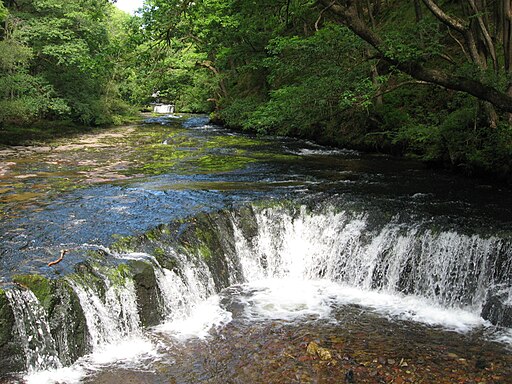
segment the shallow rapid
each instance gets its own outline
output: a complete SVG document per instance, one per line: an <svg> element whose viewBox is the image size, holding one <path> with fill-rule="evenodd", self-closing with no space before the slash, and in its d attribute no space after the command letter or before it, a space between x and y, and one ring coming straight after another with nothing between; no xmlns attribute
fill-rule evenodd
<svg viewBox="0 0 512 384"><path fill-rule="evenodd" d="M60 151L5 150L0 161L4 168L0 176L2 210L0 258L5 299L0 299L0 314L16 336L0 335L3 367L24 367L3 370L4 381L86 383L149 382L155 383L384 382L463 382L512 383L512 233L510 229L512 198L507 190L441 172L426 170L419 163L325 147L299 140L248 136L213 125L204 118L177 119L170 116L148 119L144 125L78 138L72 143L59 143ZM62 262L52 268L46 265L62 248L69 250Z"/></svg>

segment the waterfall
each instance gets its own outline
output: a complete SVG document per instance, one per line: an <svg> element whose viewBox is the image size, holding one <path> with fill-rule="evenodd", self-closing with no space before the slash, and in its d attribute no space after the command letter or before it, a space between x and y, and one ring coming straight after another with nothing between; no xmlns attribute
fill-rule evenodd
<svg viewBox="0 0 512 384"><path fill-rule="evenodd" d="M160 113L165 114L174 113L174 105L168 104L156 104L154 107L154 112L156 113Z"/></svg>
<svg viewBox="0 0 512 384"><path fill-rule="evenodd" d="M281 208L266 208L256 212L257 232L251 239L245 238L237 222L233 221L236 246L245 279L251 281L268 278L325 279L368 290L417 295L451 308L466 308L480 313L485 300L494 287L501 287L512 270L512 262L509 257L511 246L509 240L493 236L484 237L474 234L462 234L450 229L444 230L431 228L431 224L422 222L410 223L400 222L398 217L391 218L387 223L376 225L369 212L356 213L325 208L318 212L311 212L303 206L296 212Z"/></svg>
<svg viewBox="0 0 512 384"><path fill-rule="evenodd" d="M62 365L59 359L56 347L56 343L50 331L50 327L47 321L48 316L32 291L23 289L13 289L6 292L7 297L9 301L15 317L15 329L24 353L26 361L26 366L29 372L60 368Z"/></svg>
<svg viewBox="0 0 512 384"><path fill-rule="evenodd" d="M88 285L85 281L74 278L67 279L77 295L84 313L87 325L90 344L94 352L102 348L122 341L129 337L134 337L141 336L142 332L137 307L137 299L133 281L126 276L121 283L112 284L109 279L105 277L103 281L104 287L104 297L100 297L100 292L96 289Z"/></svg>
<svg viewBox="0 0 512 384"><path fill-rule="evenodd" d="M87 337L86 348L65 359L59 358L60 349L78 345L72 338L73 327L61 333L50 327L68 317L63 311L57 323L48 320L48 315L31 291L18 289L7 290L6 294L14 315L16 332L22 344L28 372L58 369L92 350L91 361L105 354L102 361L115 361L125 353L150 353L152 346L141 323L151 313L152 331L180 338L207 336L211 327L228 323L232 316L221 303L230 301L229 295L238 291L241 307L251 307L250 317L292 319L296 314L329 318L333 305L356 304L369 308L386 307L387 314L397 313L400 318L465 330L481 326L484 322L480 315L496 324L510 327L512 316L512 241L506 233L480 234L474 229L445 225L429 220L384 214L380 211L341 209L335 204L318 204L313 207L274 204L270 207L253 206L237 210L216 212L155 230L130 240L128 251L112 252L106 249L98 253L94 266L85 263L77 265L74 272L54 281L54 285L68 288L54 291L72 295L77 305L61 305L69 311L83 310L81 324L86 324L82 337ZM134 339L142 340L141 347L132 347ZM59 302L71 303L71 298Z"/></svg>
<svg viewBox="0 0 512 384"><path fill-rule="evenodd" d="M162 305L165 318L163 323L157 329L164 332L170 332L177 336L185 338L191 336L205 337L211 326L229 322L231 315L220 307L211 271L201 258L193 258L173 249L167 249L170 256L179 263L179 273L175 270L171 270L163 267L154 256L144 253L132 253L116 255L122 259L131 259L148 261L153 265L156 281L162 296ZM190 321L191 315L203 311L203 316L192 322Z"/></svg>
<svg viewBox="0 0 512 384"><path fill-rule="evenodd" d="M180 273L163 268L159 264L155 269L155 273L159 287L162 292L165 305L165 311L167 319L171 321L182 318L189 314L193 307L215 293L215 289L211 273L207 266L199 259L189 261L185 255L174 252L173 253L180 261Z"/></svg>

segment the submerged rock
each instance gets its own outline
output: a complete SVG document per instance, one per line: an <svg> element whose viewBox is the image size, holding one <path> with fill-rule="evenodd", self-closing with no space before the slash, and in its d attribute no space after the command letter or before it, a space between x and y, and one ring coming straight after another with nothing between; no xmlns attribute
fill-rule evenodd
<svg viewBox="0 0 512 384"><path fill-rule="evenodd" d="M491 322L492 324L507 327L512 327L512 302L509 301L508 297L508 293L505 291L501 291L496 293L490 294L483 306L481 316L485 319Z"/></svg>
<svg viewBox="0 0 512 384"><path fill-rule="evenodd" d="M315 342L310 342L307 347L307 353L312 356L314 357L318 357L322 360L324 361L328 361L332 360L332 355L330 351L326 348L321 347Z"/></svg>

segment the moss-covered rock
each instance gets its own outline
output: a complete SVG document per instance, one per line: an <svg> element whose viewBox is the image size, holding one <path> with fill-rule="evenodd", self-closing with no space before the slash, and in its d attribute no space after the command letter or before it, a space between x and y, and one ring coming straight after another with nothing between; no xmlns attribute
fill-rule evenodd
<svg viewBox="0 0 512 384"><path fill-rule="evenodd" d="M250 241L257 235L258 231L258 226L256 220L254 211L252 206L246 206L234 212L234 216L238 226L241 230L244 238Z"/></svg>
<svg viewBox="0 0 512 384"><path fill-rule="evenodd" d="M161 322L164 317L162 310L161 296L161 292L158 286L154 270L151 264L140 260L130 260L129 265L135 284L138 310L140 319L143 326L152 326Z"/></svg>
<svg viewBox="0 0 512 384"><path fill-rule="evenodd" d="M29 275L15 275L12 281L32 291L44 309L48 317L47 320L50 327L50 331L56 343L56 348L62 363L66 364L70 364L90 351L87 341L87 328L84 314L77 296L65 279L52 280L36 274Z"/></svg>
<svg viewBox="0 0 512 384"><path fill-rule="evenodd" d="M216 290L220 290L230 285L233 280L240 281L241 276L237 276L240 268L230 268L230 263L236 262L232 225L229 214L225 211L206 214L200 214L183 226L179 242L183 252L187 254L191 257L199 257L209 268L215 284Z"/></svg>
<svg viewBox="0 0 512 384"><path fill-rule="evenodd" d="M99 275L90 262L84 262L77 263L74 267L75 273L72 278L76 280L79 284L83 284L90 287L92 289L97 293L99 297L105 297L106 288L103 282L103 278Z"/></svg>
<svg viewBox="0 0 512 384"><path fill-rule="evenodd" d="M31 290L39 301L43 307L47 311L51 308L53 304L52 302L55 296L54 294L54 285L52 281L40 275L32 274L25 275L16 275L13 277L13 281L18 284Z"/></svg>
<svg viewBox="0 0 512 384"><path fill-rule="evenodd" d="M15 338L15 322L14 315L4 290L0 290L0 377L5 377L10 373L21 371L25 369L25 361L21 347Z"/></svg>

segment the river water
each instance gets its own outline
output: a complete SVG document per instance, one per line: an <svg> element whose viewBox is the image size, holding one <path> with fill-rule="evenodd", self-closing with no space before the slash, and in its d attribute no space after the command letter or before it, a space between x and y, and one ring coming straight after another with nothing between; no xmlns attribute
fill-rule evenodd
<svg viewBox="0 0 512 384"><path fill-rule="evenodd" d="M421 164L391 157L323 147L310 142L284 138L252 137L209 124L206 118L165 116L147 119L144 124L91 133L43 146L0 149L1 280L14 313L18 338L30 340L25 343L26 371L5 376L5 381L116 383L196 383L336 383L345 382L512 383L512 288L512 196L509 190L445 173L425 169ZM51 280L64 278L82 308L87 328L88 353L81 357L64 350L48 314L31 292L12 285L18 275L35 273ZM109 263L136 261L153 266L162 318L157 325L143 326L139 294L132 280L125 278L120 286L96 264L94 276L105 280L101 293L75 275L78 267L101 252ZM167 232L160 228L157 237L146 232L185 220L207 222L197 226L203 260L166 239ZM144 238L135 246L115 248L116 241L137 236ZM164 265L159 256L163 249L177 267ZM46 266L67 248L63 262L53 267ZM219 239L219 249L211 247L211 238ZM31 335L41 335L37 348ZM224 255L216 263L217 251Z"/></svg>

